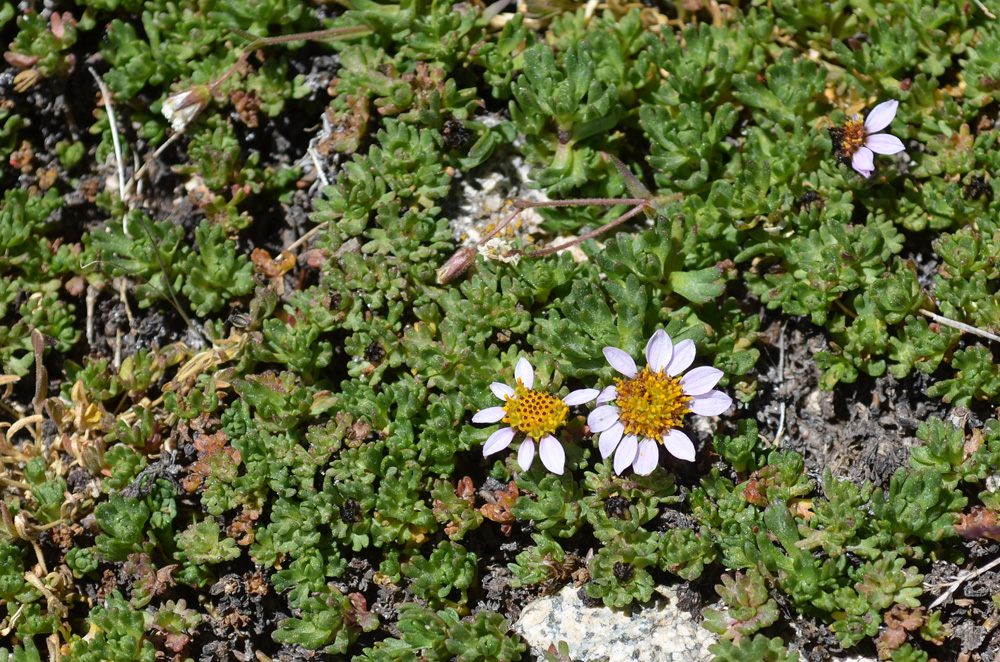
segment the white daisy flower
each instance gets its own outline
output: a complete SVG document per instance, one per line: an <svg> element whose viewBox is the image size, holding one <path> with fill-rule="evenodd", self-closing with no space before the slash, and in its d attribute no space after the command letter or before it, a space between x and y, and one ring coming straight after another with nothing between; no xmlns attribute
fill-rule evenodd
<svg viewBox="0 0 1000 662"><path fill-rule="evenodd" d="M517 461L522 470L527 471L533 462L537 440L542 463L551 473L560 474L564 473L565 451L553 433L567 421L568 407L587 403L595 399L599 392L595 389L582 389L574 391L561 399L547 392L534 390L534 370L528 361L522 356L515 367L516 386L512 387L504 383L494 382L490 385L491 392L505 404L481 410L473 416L473 423L492 423L503 422L509 425L492 433L485 443L483 451L484 458L508 447L519 432L525 436L519 448Z"/></svg>
<svg viewBox="0 0 1000 662"><path fill-rule="evenodd" d="M646 345L647 366L640 372L632 358L622 349L606 346L603 351L610 365L625 377L603 390L597 398L598 407L589 414L588 423L592 431L600 434L598 445L603 459L615 453L614 470L619 475L630 465L637 474L648 475L657 467L659 455L657 444L661 442L671 455L690 462L696 458L694 444L686 434L680 430L684 416L690 412L709 417L721 414L732 405L731 397L713 388L724 374L721 370L706 366L695 368L684 374L694 360L696 350L693 340L685 340L674 345L666 332L657 329Z"/></svg>
<svg viewBox="0 0 1000 662"><path fill-rule="evenodd" d="M867 178L874 172L874 153L892 155L903 151L905 147L899 138L891 134L878 132L885 128L894 120L898 107L898 100L890 100L877 105L863 122L859 115L855 115L847 121L844 127L837 127L830 129L835 154L842 162L850 159L851 165L858 173Z"/></svg>

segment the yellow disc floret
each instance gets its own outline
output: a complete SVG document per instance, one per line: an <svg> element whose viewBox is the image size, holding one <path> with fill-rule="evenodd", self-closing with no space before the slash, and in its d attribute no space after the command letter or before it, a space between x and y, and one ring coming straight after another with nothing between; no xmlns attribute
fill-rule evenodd
<svg viewBox="0 0 1000 662"><path fill-rule="evenodd" d="M845 123L843 137L841 141L840 150L845 157L851 156L861 147L865 144L867 133L863 120L857 115L855 115Z"/></svg>
<svg viewBox="0 0 1000 662"><path fill-rule="evenodd" d="M559 399L546 392L541 392L526 388L519 379L513 396L509 397L503 407L506 413L502 421L536 441L548 434L553 434L566 420L569 408Z"/></svg>
<svg viewBox="0 0 1000 662"><path fill-rule="evenodd" d="M660 440L669 430L681 427L683 418L690 410L687 406L691 398L683 392L679 378L666 375L661 372L651 372L647 366L633 379L616 379L617 396L614 403L620 408L619 419L625 429L625 434L634 434L642 438L649 438Z"/></svg>

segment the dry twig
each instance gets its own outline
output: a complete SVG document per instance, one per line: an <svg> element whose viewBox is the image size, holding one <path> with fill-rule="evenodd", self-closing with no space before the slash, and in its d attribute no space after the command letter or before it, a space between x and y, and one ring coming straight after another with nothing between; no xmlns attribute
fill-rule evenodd
<svg viewBox="0 0 1000 662"><path fill-rule="evenodd" d="M92 67L87 67L100 89L104 102L104 106L108 116L115 154L119 185L119 198L125 203L126 184L123 159L116 117L110 91L104 82ZM122 225L126 236L130 237L127 226L127 212L122 219Z"/></svg>
<svg viewBox="0 0 1000 662"><path fill-rule="evenodd" d="M933 609L947 601L957 590L963 583L980 575L990 570L994 567L1000 564L1000 556L984 566L968 572L958 577L948 584L935 587L947 586L946 590L934 600L928 609Z"/></svg>
<svg viewBox="0 0 1000 662"><path fill-rule="evenodd" d="M958 330L964 332L969 333L998 342L1000 342L1000 336L994 334L955 320L945 317L924 309L919 309L918 312L938 323Z"/></svg>
<svg viewBox="0 0 1000 662"><path fill-rule="evenodd" d="M779 340L778 382L778 390L783 389L784 377L785 353L785 333L787 321L782 324ZM786 416L786 403L783 393L779 400L779 424L773 442L775 448L779 447L781 438L784 432Z"/></svg>

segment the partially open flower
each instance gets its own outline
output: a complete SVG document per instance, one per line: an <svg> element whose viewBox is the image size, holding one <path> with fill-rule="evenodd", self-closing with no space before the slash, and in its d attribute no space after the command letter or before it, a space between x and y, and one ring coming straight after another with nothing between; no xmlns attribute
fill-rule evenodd
<svg viewBox="0 0 1000 662"><path fill-rule="evenodd" d="M178 132L184 131L186 127L207 105L211 98L210 88L206 85L197 85L170 96L162 104L161 112L166 119L171 122L173 129Z"/></svg>
<svg viewBox="0 0 1000 662"><path fill-rule="evenodd" d="M484 458L508 447L518 433L525 435L518 452L518 463L522 470L527 471L533 462L536 440L539 446L539 452L543 465L553 473L563 474L566 453L554 433L567 421L568 407L587 403L595 399L599 392L595 389L582 389L571 392L562 400L547 392L534 390L534 371L529 362L522 356L515 367L516 387L494 381L490 386L491 392L505 404L478 411L473 417L473 423L496 423L501 421L509 425L494 432L486 441L483 451Z"/></svg>
<svg viewBox="0 0 1000 662"><path fill-rule="evenodd" d="M905 147L899 138L887 133L878 133L892 122L897 112L898 101L890 100L876 106L863 122L859 115L855 115L847 121L844 127L836 127L829 129L833 143L833 151L840 161L846 162L849 158L853 168L864 177L869 177L874 170L874 153L892 155L903 151Z"/></svg>
<svg viewBox="0 0 1000 662"><path fill-rule="evenodd" d="M647 343L646 352L647 366L640 372L631 357L624 350L606 346L603 351L610 365L625 377L603 390L597 398L598 405L587 418L592 431L599 434L599 448L603 459L614 453L614 470L618 475L631 465L637 474L648 475L656 468L659 456L658 444L663 444L670 453L680 459L691 461L695 460L695 448L690 438L679 429L687 413L711 416L721 414L732 405L731 397L713 388L724 374L714 367L697 367L684 374L694 360L696 349L693 341L685 340L674 345L666 332L658 329Z"/></svg>

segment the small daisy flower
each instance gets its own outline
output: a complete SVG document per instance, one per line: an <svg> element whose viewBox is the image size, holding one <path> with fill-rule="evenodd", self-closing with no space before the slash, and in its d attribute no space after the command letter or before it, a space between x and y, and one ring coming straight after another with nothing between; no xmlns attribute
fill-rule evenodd
<svg viewBox="0 0 1000 662"><path fill-rule="evenodd" d="M874 153L892 155L903 151L905 147L899 138L887 133L878 133L892 122L896 114L898 106L898 100L891 100L882 103L875 107L864 121L856 114L846 122L845 127L836 127L829 129L833 142L833 150L838 159L844 162L849 158L853 168L864 177L869 177L874 170Z"/></svg>
<svg viewBox="0 0 1000 662"><path fill-rule="evenodd" d="M704 416L715 416L729 409L732 403L730 396L713 388L724 374L721 370L706 366L695 368L684 374L694 360L696 350L693 340L685 340L674 345L666 332L658 329L649 340L645 351L647 366L640 372L631 357L619 348L605 347L603 351L610 365L625 377L603 390L597 398L598 405L587 418L592 431L599 434L599 448L603 459L615 453L614 470L619 475L630 465L638 475L648 475L657 467L659 454L657 444L662 443L671 454L680 459L692 461L696 458L694 444L680 428L685 414L694 413Z"/></svg>
<svg viewBox="0 0 1000 662"><path fill-rule="evenodd" d="M494 382L490 385L491 392L505 404L480 410L473 417L473 423L492 423L503 422L509 424L490 435L483 448L484 458L508 447L518 433L525 435L518 451L518 463L523 471L527 471L533 462L537 440L542 464L554 474L563 474L566 453L554 433L567 421L568 407L587 403L595 399L599 392L595 389L582 389L574 391L561 399L547 392L534 390L534 370L528 361L522 356L515 367L516 386L512 387L504 383Z"/></svg>

